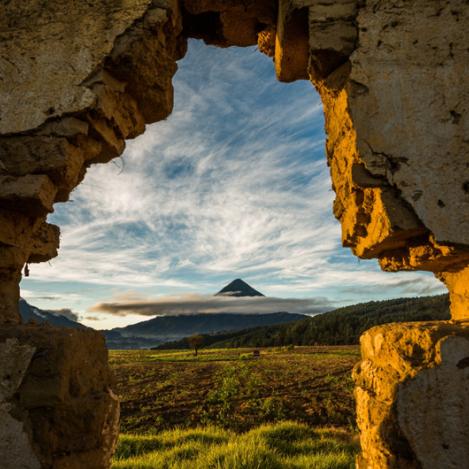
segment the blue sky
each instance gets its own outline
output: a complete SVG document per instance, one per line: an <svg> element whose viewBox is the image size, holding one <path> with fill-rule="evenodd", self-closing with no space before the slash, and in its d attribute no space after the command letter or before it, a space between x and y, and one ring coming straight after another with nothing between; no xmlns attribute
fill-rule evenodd
<svg viewBox="0 0 469 469"><path fill-rule="evenodd" d="M129 143L123 156L106 165L96 165L89 170L84 182L71 194L71 202L58 205L48 220L62 229L60 256L48 263L31 266L31 276L22 281L22 295L34 305L48 309L70 308L78 314L84 323L97 328L118 326L145 319L129 309L117 315L98 309L101 303L156 302L212 294L234 278L241 277L269 297L310 300L312 304L327 308L369 300L442 293L445 288L430 274L414 272L393 274L380 272L376 261L360 261L340 244L340 224L332 215L333 194L324 152L323 116L319 98L310 82L302 81L287 85L276 82L272 61L252 48L219 49L191 40L187 56L180 63L175 79L175 111L167 120L147 126L146 133Z"/></svg>

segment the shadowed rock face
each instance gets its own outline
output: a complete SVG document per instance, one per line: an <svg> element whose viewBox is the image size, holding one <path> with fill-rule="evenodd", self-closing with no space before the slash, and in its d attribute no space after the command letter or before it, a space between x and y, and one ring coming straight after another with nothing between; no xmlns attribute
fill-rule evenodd
<svg viewBox="0 0 469 469"><path fill-rule="evenodd" d="M448 285L453 319L469 319L469 182L468 177L469 83L461 77L467 76L469 8L466 1L417 0L413 1L309 0L141 0L73 2L55 0L38 5L36 1L4 2L0 7L0 276L0 325L18 324L19 283L25 262L42 262L58 254L59 230L45 221L55 202L66 202L72 189L82 180L90 164L107 162L122 153L126 140L143 132L145 124L166 118L172 110L172 77L177 67L175 62L185 54L186 37L198 37L220 46L259 44L259 49L274 58L277 75L283 82L309 78L322 96L326 120L328 162L336 198L332 211L341 222L343 243L361 258L377 258L383 270L429 270ZM391 461L381 466L372 458L369 467L393 467ZM428 350L434 350L435 344L427 343ZM402 423L409 432L413 425Z"/></svg>
<svg viewBox="0 0 469 469"><path fill-rule="evenodd" d="M0 344L0 356L2 360L0 367L1 388L0 393L0 415L2 424L0 431L0 454L3 456L2 461L6 463L8 467L27 467L33 469L40 469L40 464L37 456L34 452L23 422L12 415L14 407L11 401L24 379L25 375L35 351L35 347L29 344L22 345L16 338L11 338Z"/></svg>
<svg viewBox="0 0 469 469"><path fill-rule="evenodd" d="M3 416L0 432L0 453L2 457L2 468L12 469L20 467L65 469L102 468L107 467L115 445L118 431L119 403L111 388L113 382L107 363L107 353L102 335L96 331L58 328L43 326L24 325L4 327L0 331L0 412Z"/></svg>

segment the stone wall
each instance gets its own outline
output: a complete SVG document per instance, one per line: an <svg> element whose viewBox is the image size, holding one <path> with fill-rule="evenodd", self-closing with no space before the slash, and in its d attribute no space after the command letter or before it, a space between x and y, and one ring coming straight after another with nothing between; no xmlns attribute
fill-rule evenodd
<svg viewBox="0 0 469 469"><path fill-rule="evenodd" d="M434 468L457 469L462 467L469 458L469 368L469 323L464 326L447 322L393 324L372 328L361 337L362 362L353 370L356 384L355 395L357 403L358 425L361 432L362 455L359 459L358 468L430 469Z"/></svg>
<svg viewBox="0 0 469 469"><path fill-rule="evenodd" d="M112 381L103 338L92 330L74 331L19 325L18 301L21 272L25 263L46 261L56 255L59 244L59 228L45 222L55 203L65 201L93 163L104 163L121 154L127 138L132 138L143 132L147 123L163 119L171 112L173 99L172 77L177 68L175 62L184 54L186 41L182 35L182 21L177 1L125 1L118 4L111 0L94 2L11 2L0 5L0 325L0 363L8 364L0 372L0 381L8 387L0 393L0 457L4 468L104 469L108 467L118 434L118 401L111 391Z"/></svg>
<svg viewBox="0 0 469 469"><path fill-rule="evenodd" d="M35 2L11 2L0 7L0 136L0 275L1 283L0 323L18 323L18 284L22 267L27 262L45 261L56 255L59 241L58 229L46 223L47 214L52 212L54 203L67 201L70 193L82 180L90 164L107 162L123 153L126 139L135 137L144 131L145 124L163 119L171 113L173 101L172 77L177 68L175 61L184 55L186 42L182 35L182 21L177 1L124 1L117 8L113 0L104 0L92 3L52 1L40 6Z"/></svg>
<svg viewBox="0 0 469 469"><path fill-rule="evenodd" d="M334 214L341 222L343 243L361 258L378 258L383 270L425 270L434 272L448 287L451 293L453 318L469 317L469 297L463 286L469 283L467 268L469 264L469 195L468 191L469 163L468 130L469 84L460 78L469 72L468 30L462 26L469 18L469 9L463 0L447 2L419 0L413 2L389 1L326 0L322 1L295 0L281 2L286 31L289 22L298 23L292 12L302 12L308 19L309 62L304 60L303 48L291 40L278 41L275 53L278 79L303 78L305 73L298 65L307 63L309 76L322 97L326 120L328 161L335 193ZM289 74L289 66L293 61L297 70L292 78Z"/></svg>
<svg viewBox="0 0 469 469"><path fill-rule="evenodd" d="M177 60L184 56L187 37L196 37L219 47L257 45L260 51L274 58L277 77L285 82L309 78L322 96L326 120L328 162L336 198L332 212L341 221L343 243L361 258L377 258L383 270L425 270L434 272L450 290L452 319L469 319L469 118L469 85L466 79L469 65L468 8L466 0L389 0L180 0L100 0L93 2L27 0L0 4L0 321L11 340L0 343L25 368L32 350L22 339L27 336L32 348L37 337L19 324L18 303L21 272L25 263L45 261L58 254L59 230L45 221L56 202L65 202L91 164L104 163L123 153L126 140L144 132L145 124L166 118L172 110L172 80ZM367 417L375 404L357 391L365 463L372 467L393 467L394 461L411 448L410 464L423 464L407 433L405 446L384 443L373 437ZM23 432L14 420L21 448L32 438L32 449L17 452L48 467L30 429ZM74 338L51 329L50 341L65 352L73 349ZM412 398L412 393L404 393L399 408L408 413L398 431L413 431L412 408L401 403ZM421 348L419 333L410 341L429 354L440 346L430 340ZM434 368L436 362L428 361L416 368L415 375ZM106 467L111 443L104 445L100 467ZM5 402L18 395L18 386L0 396ZM460 374L445 371L447 379L457 387ZM405 344L399 341L395 353L406 357ZM73 447L70 454L89 454L83 448ZM394 393L388 403L394 410L398 393ZM370 417L381 429L387 426L376 417ZM376 456L386 445L387 459ZM31 410L24 408L25 421L32 418ZM359 372L356 379L366 381L364 372ZM439 414L440 423L445 423L446 413ZM465 349L460 340L453 347ZM105 368L105 355L98 362ZM57 363L57 374L65 373Z"/></svg>
<svg viewBox="0 0 469 469"><path fill-rule="evenodd" d="M1 467L7 469L25 468L30 469L48 468L55 469L97 469L107 467L115 446L118 431L119 403L111 388L113 383L107 362L107 352L102 334L88 330L59 329L49 326L6 326L0 330L0 443Z"/></svg>

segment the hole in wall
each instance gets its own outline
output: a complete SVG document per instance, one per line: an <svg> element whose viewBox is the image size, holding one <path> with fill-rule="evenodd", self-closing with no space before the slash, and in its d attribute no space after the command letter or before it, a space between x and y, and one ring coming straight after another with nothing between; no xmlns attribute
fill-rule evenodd
<svg viewBox="0 0 469 469"><path fill-rule="evenodd" d="M373 299L415 295L443 291L431 274L417 273L390 275L380 271L374 260L359 263L350 252L342 248L340 226L331 213L334 197L325 158L322 107L318 96L309 82L280 83L275 79L272 61L252 48L217 49L192 39L186 58L179 62L179 71L174 78L175 106L172 115L165 121L148 126L145 134L127 143L123 164L94 165L72 196L74 204L56 205L56 213L48 220L62 227L60 255L49 264L34 265L30 277L22 282L23 293L32 303L47 309L72 308L92 327L108 328L142 320L141 316L97 316L86 311L96 303L121 295L155 296L184 292L211 293L233 278L242 277L270 295L318 298L330 307Z"/></svg>

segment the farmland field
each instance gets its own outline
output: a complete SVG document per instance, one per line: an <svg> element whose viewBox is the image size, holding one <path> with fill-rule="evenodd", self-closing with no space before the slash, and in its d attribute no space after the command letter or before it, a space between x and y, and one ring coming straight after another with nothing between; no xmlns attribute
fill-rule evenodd
<svg viewBox="0 0 469 469"><path fill-rule="evenodd" d="M110 362L117 380L117 391L121 400L121 437L113 463L113 469L203 469L207 468L228 469L263 469L288 468L345 469L353 467L357 447L354 424L353 384L351 378L351 369L359 358L358 346L317 346L313 347L288 347L260 349L260 356L256 359L252 349L208 349L199 351L198 357L188 350L161 351L143 350L110 351Z"/></svg>
<svg viewBox="0 0 469 469"><path fill-rule="evenodd" d="M351 369L359 358L358 347L352 346L310 347L261 349L260 358L253 358L252 349L215 349L201 350L196 358L191 351L160 351L144 350L110 351L110 360L117 379L117 392L121 399L121 432L151 433L178 427L189 428L199 425L213 424L234 431L246 431L262 423L284 420L293 420L311 425L330 425L348 427L354 425L353 384L351 378Z"/></svg>

